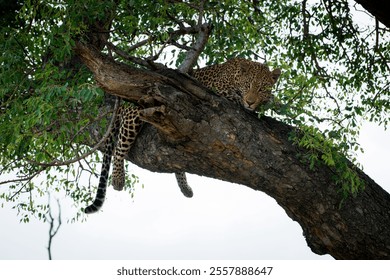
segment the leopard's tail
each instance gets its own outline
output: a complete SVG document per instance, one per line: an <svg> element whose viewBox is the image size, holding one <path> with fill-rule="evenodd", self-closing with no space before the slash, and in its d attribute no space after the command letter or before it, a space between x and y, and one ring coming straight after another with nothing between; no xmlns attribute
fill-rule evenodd
<svg viewBox="0 0 390 280"><path fill-rule="evenodd" d="M191 187L188 185L185 172L178 172L180 173L175 173L175 174L177 181L179 187L184 196L190 198L193 196L193 192Z"/></svg>
<svg viewBox="0 0 390 280"><path fill-rule="evenodd" d="M119 116L121 108L119 108L115 117L114 127L111 131L109 136L105 143L105 146L103 160L100 177L98 186L96 196L92 204L88 206L84 209L84 213L89 214L95 213L100 210L103 205L106 196L106 192L108 185L108 180L111 163L113 153L115 145L116 137L118 133L120 120Z"/></svg>
<svg viewBox="0 0 390 280"><path fill-rule="evenodd" d="M110 169L111 161L113 151L113 148L109 149L108 148L104 154L99 183L97 190L96 196L92 204L85 208L84 211L87 214L91 214L96 212L100 210L103 204L105 199L109 173Z"/></svg>

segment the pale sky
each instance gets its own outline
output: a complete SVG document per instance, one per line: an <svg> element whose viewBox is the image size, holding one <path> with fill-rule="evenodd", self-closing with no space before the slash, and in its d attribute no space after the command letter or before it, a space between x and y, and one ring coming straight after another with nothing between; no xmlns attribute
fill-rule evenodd
<svg viewBox="0 0 390 280"><path fill-rule="evenodd" d="M53 242L52 249L53 259L333 259L329 256L319 256L312 253L305 241L299 224L291 220L272 198L243 186L237 185L193 175L187 177L194 191L194 197L190 199L184 197L177 187L174 175L152 173L132 165L132 169L140 178L145 187L136 189L135 198L131 199L127 193L114 191L110 186L102 212L89 216L87 222L71 224L64 223ZM29 224L20 224L15 212L6 207L0 210L0 259L47 259L48 224L34 221ZM390 156L388 145L390 141L390 133L373 125L365 125L361 133L360 141L366 152L360 157L365 172L389 192L390 188L390 166L387 161Z"/></svg>

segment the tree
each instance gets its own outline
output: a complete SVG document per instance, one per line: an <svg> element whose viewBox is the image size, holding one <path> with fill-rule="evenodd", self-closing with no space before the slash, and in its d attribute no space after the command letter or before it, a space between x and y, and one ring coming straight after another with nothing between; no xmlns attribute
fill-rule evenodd
<svg viewBox="0 0 390 280"><path fill-rule="evenodd" d="M70 1L47 4L28 1L10 9L16 16L4 18L2 30L1 115L0 136L2 173L17 172L17 178L1 182L9 186L9 191L1 194L1 198L15 204L27 221L32 214L42 218L47 208L32 197L35 193L42 195L56 183L78 204L83 205L91 199L89 189L75 184L83 173L95 174L95 162L99 160L96 152L105 138L113 102L110 95L143 104L142 118L147 122L128 157L130 161L149 170L161 172L184 171L238 183L266 193L275 199L291 218L301 225L310 248L317 254L329 254L338 259L389 258L389 207L390 196L358 168L354 153L359 149L356 139L363 118L387 127L389 107L389 29L378 22L373 26L357 26L352 13L357 6L345 1L300 2L278 1L133 1L113 1L89 0L81 3ZM281 79L274 91L278 100L269 108L261 108L258 117L217 96L184 73L189 72L201 59L209 64L218 63L236 55L264 62L284 70ZM40 186L32 179L42 174L46 180ZM53 177L53 170L64 173L64 178ZM137 179L132 176L128 188L130 192Z"/></svg>

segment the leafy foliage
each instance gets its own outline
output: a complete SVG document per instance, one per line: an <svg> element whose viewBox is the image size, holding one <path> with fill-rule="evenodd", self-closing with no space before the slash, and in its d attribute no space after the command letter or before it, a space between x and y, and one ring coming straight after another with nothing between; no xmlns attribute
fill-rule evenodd
<svg viewBox="0 0 390 280"><path fill-rule="evenodd" d="M87 188L80 185L81 174L95 175L94 161L100 161L97 153L83 161L82 155L90 150L102 136L96 131L103 131L107 124L107 116L103 114L104 94L95 83L92 76L79 62L72 51L76 40L87 40L118 61L145 67L154 63L163 63L170 67L178 67L199 38L202 24L209 24L214 28L201 55L200 65L218 63L236 55L264 62L283 69L282 76L275 91L279 105L265 112L295 126L303 132L290 137L296 144L307 148L311 152L304 156L312 168L321 163L332 167L345 193L354 193L362 186L346 158L355 162L355 152L360 149L357 140L361 122L366 119L387 127L389 118L389 64L390 56L389 31L359 11L359 7L348 1L271 1L238 1L234 0L218 1L157 0L153 1L106 1L100 0L47 2L27 0L18 2L10 8L11 13L1 19L0 124L1 182L8 185L8 191L2 191L0 198L13 203L24 213L23 220L28 221L30 212L40 218L47 209L46 204L36 205L32 193L42 197L49 190L64 190L75 203L84 203L90 199ZM79 164L60 164L79 157ZM17 178L12 180L4 176L12 172ZM134 177L129 186L130 191L138 179Z"/></svg>

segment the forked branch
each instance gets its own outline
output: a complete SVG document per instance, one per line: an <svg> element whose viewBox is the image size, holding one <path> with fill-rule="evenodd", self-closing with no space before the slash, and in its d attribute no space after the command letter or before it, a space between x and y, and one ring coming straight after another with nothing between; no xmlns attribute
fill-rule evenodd
<svg viewBox="0 0 390 280"><path fill-rule="evenodd" d="M58 232L62 224L61 213L61 207L58 199L56 200L57 202L58 210L58 214L57 218L54 218L52 214L52 210L50 202L50 194L49 196L49 208L47 216L46 214L46 219L49 223L49 237L47 251L48 249L48 256L49 260L52 260L52 243L53 239L56 235ZM56 222L57 219L57 224Z"/></svg>

